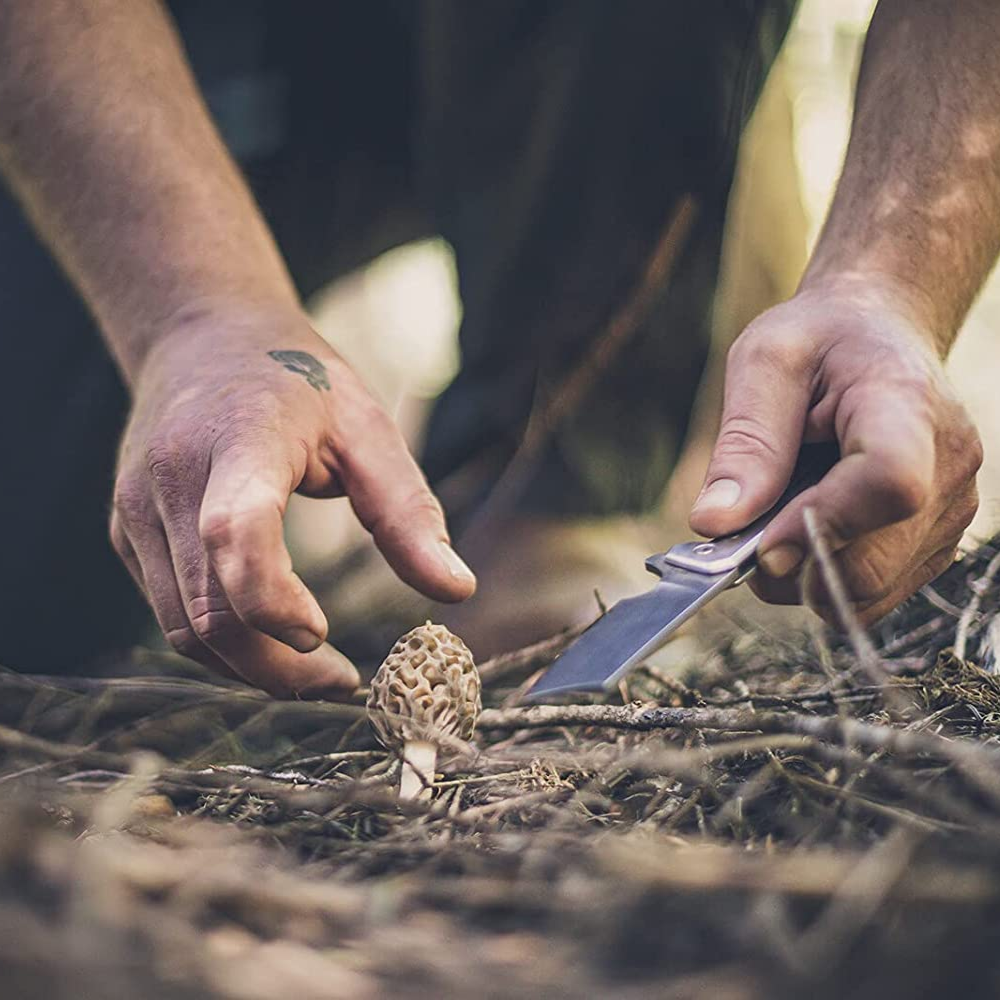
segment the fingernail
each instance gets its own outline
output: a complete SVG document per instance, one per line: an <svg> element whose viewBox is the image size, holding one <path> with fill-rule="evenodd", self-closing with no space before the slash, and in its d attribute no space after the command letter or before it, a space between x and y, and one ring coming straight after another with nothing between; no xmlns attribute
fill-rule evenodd
<svg viewBox="0 0 1000 1000"><path fill-rule="evenodd" d="M468 566L447 542L440 542L439 548L443 563L452 577L464 583L475 583L475 576Z"/></svg>
<svg viewBox="0 0 1000 1000"><path fill-rule="evenodd" d="M800 566L804 557L803 551L796 545L789 543L784 543L760 555L758 561L760 566L767 575L776 578L782 578L788 576Z"/></svg>
<svg viewBox="0 0 1000 1000"><path fill-rule="evenodd" d="M301 653L308 653L314 651L323 643L323 639L305 627L291 627L280 633L277 638L283 643Z"/></svg>
<svg viewBox="0 0 1000 1000"><path fill-rule="evenodd" d="M717 479L704 489L696 501L694 507L695 511L716 510L725 510L730 509L738 503L741 493L741 485L733 479Z"/></svg>

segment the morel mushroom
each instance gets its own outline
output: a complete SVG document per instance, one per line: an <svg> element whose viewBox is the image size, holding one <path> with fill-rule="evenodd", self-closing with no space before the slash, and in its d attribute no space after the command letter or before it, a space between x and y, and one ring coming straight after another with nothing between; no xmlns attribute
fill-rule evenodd
<svg viewBox="0 0 1000 1000"><path fill-rule="evenodd" d="M397 641L372 680L367 706L370 720L375 733L382 744L401 753L403 761L400 791L400 799L428 797L434 777L438 748L452 736L466 741L472 736L481 708L481 689L479 676L471 653L463 641L444 626L427 622L404 635Z"/></svg>

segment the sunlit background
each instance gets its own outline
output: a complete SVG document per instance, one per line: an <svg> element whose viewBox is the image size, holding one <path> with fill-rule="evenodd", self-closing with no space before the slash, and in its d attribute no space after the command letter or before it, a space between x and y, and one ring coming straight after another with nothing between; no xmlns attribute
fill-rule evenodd
<svg viewBox="0 0 1000 1000"><path fill-rule="evenodd" d="M753 315L791 293L824 217L838 175L849 132L853 84L865 31L875 0L804 0L746 136L733 198L717 310L718 355ZM313 304L319 329L357 368L398 419L415 446L430 402L454 374L458 363L456 332L460 316L451 251L442 241L428 241L398 249L327 290ZM1000 349L996 328L1000 319L1000 283L994 274L970 316L949 363L950 375L984 436L987 458L980 482L983 504L971 531L980 538L1000 526L1000 396L995 385ZM346 507L294 499L289 538L306 573L329 563L338 551L358 539L358 530ZM718 404L719 379L708 377L699 421L664 505L665 538L682 531L685 507L700 483Z"/></svg>

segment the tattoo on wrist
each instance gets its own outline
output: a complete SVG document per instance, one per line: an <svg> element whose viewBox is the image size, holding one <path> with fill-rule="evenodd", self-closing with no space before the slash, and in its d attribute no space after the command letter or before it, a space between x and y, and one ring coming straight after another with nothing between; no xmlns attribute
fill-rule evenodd
<svg viewBox="0 0 1000 1000"><path fill-rule="evenodd" d="M276 350L267 352L268 356L276 361L289 371L303 376L310 386L317 390L330 390L330 382L325 366L310 353L296 350Z"/></svg>

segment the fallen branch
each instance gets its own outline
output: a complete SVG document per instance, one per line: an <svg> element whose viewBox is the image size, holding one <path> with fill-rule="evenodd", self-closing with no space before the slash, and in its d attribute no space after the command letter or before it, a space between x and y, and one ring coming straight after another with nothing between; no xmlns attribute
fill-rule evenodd
<svg viewBox="0 0 1000 1000"><path fill-rule="evenodd" d="M995 577L1000 570L1000 551L990 561L981 577L974 581L970 588L972 595L969 601L963 610L957 628L954 646L955 657L964 661L967 642L971 627L979 613L983 598Z"/></svg>
<svg viewBox="0 0 1000 1000"><path fill-rule="evenodd" d="M828 595L847 635L860 665L874 683L885 682L886 673L875 648L859 620L834 561L823 527L818 521L814 510L807 506L802 513L812 551Z"/></svg>
<svg viewBox="0 0 1000 1000"><path fill-rule="evenodd" d="M729 710L722 709L654 707L631 704L624 706L597 705L535 706L483 711L479 724L482 730L510 730L585 725L644 732L658 729L699 730L775 733L798 733L871 751L879 750L907 755L928 755L954 763L1000 806L1000 749L968 740L947 738L929 733L910 731L843 718L810 716L796 713L760 712L745 709Z"/></svg>

